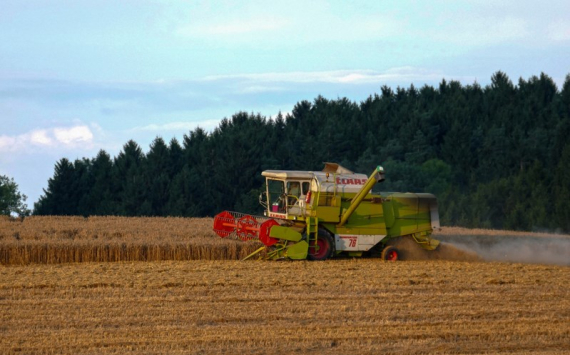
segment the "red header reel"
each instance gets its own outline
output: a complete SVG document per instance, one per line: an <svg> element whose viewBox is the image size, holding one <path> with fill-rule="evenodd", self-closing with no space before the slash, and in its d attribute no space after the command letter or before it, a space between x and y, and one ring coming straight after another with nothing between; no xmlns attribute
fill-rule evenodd
<svg viewBox="0 0 570 355"><path fill-rule="evenodd" d="M214 219L213 229L220 237L225 238L227 237L239 239L245 241L256 239L258 239L267 246L271 246L278 242L278 240L269 236L269 233L272 226L279 225L277 221L265 217L248 215L236 212L224 211L215 216Z"/></svg>

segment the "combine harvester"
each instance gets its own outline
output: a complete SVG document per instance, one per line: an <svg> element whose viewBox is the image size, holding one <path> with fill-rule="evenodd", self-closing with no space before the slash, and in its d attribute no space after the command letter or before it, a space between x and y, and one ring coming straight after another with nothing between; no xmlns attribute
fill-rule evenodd
<svg viewBox="0 0 570 355"><path fill-rule="evenodd" d="M439 228L437 201L434 195L425 193L386 193L374 194L370 191L376 183L384 180L384 169L379 165L369 177L351 171L335 163L326 163L323 172L303 171L273 170L262 171L262 175L266 177L266 191L260 195L260 202L265 209L264 216L254 216L236 212L224 211L215 216L213 229L222 238L231 237L246 241L259 239L264 245L243 260L255 257L269 259L300 259L323 260L339 255L345 255L353 257L367 255L393 261L399 258L399 251L388 242L398 237L410 237L425 250L435 250L440 242L431 238L432 230Z"/></svg>

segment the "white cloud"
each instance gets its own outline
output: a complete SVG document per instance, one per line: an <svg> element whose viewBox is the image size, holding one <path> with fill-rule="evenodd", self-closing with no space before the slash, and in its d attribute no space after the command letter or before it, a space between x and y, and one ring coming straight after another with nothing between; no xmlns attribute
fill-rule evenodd
<svg viewBox="0 0 570 355"><path fill-rule="evenodd" d="M526 39L531 33L528 22L524 18L508 17L499 18L490 16L486 17L474 17L470 18L465 15L465 17L443 25L433 30L417 34L431 40L435 40L441 43L450 43L456 45L469 47L491 45L516 40Z"/></svg>
<svg viewBox="0 0 570 355"><path fill-rule="evenodd" d="M552 40L557 42L566 41L570 41L570 23L562 21L558 21L553 23L549 24L547 32L548 32L548 37Z"/></svg>
<svg viewBox="0 0 570 355"><path fill-rule="evenodd" d="M369 13L358 13L349 8L347 12L340 8L332 8L325 2L319 3L314 2L301 2L296 5L286 3L280 4L272 4L266 8L261 7L253 11L242 10L238 12L209 12L200 18L196 15L188 18L186 23L178 23L174 31L175 35L197 40L222 42L231 44L238 43L243 44L255 39L257 44L262 43L265 48L278 46L282 47L291 44L303 44L327 41L341 42L346 41L361 41L373 39L386 39L402 33L407 26L406 22L387 14L375 12Z"/></svg>
<svg viewBox="0 0 570 355"><path fill-rule="evenodd" d="M65 145L72 145L76 144L92 142L93 138L93 134L88 126L76 126L69 128L54 128L53 133L57 141Z"/></svg>
<svg viewBox="0 0 570 355"><path fill-rule="evenodd" d="M16 144L16 138L8 136L0 136L0 152L3 151L7 151Z"/></svg>
<svg viewBox="0 0 570 355"><path fill-rule="evenodd" d="M493 38L497 41L503 41L517 39L522 39L530 34L527 21L520 18L507 17L498 22L489 24L488 23L483 25L487 27L487 39Z"/></svg>
<svg viewBox="0 0 570 355"><path fill-rule="evenodd" d="M276 120L279 115L280 113L282 117L283 118L287 118L285 117L290 116L292 115L292 111L279 111L277 114L271 115L268 117L272 120Z"/></svg>
<svg viewBox="0 0 570 355"><path fill-rule="evenodd" d="M85 125L78 125L71 127L56 127L48 129L37 129L19 135L11 136L4 135L0 136L0 152L33 151L35 146L43 149L48 148L69 149L86 148L90 148L93 142L94 136L89 127Z"/></svg>
<svg viewBox="0 0 570 355"><path fill-rule="evenodd" d="M217 23L200 23L188 25L179 28L175 31L179 35L190 37L217 36L229 36L240 35L249 33L264 32L268 32L278 30L287 26L288 21L284 19L273 18L265 19L255 19L235 20L227 22Z"/></svg>
<svg viewBox="0 0 570 355"><path fill-rule="evenodd" d="M29 137L29 142L35 145L44 146L48 146L52 145L52 139L48 136L48 132L45 130L35 130L26 135L23 136L24 140L28 137Z"/></svg>
<svg viewBox="0 0 570 355"><path fill-rule="evenodd" d="M144 126L136 127L131 130L134 131L150 131L154 132L169 131L191 131L199 127L203 128L207 130L213 128L218 125L220 121L218 118L214 120L208 120L197 122L173 122L162 124L151 124Z"/></svg>
<svg viewBox="0 0 570 355"><path fill-rule="evenodd" d="M242 74L219 76L210 76L203 79L206 81L217 81L230 80L247 81L261 83L320 83L343 84L362 84L392 82L404 80L408 81L421 80L441 80L443 74L439 71L432 71L420 68L410 67L400 67L381 72L369 70L349 70L327 71L303 72L268 73L246 74ZM248 86L241 91L247 92L250 91L258 92L267 91L276 91L280 88L273 86L256 85L258 86Z"/></svg>
<svg viewBox="0 0 570 355"><path fill-rule="evenodd" d="M274 92L278 92L285 91L284 87L265 85L251 85L240 89L239 92L243 94L254 94L259 93Z"/></svg>

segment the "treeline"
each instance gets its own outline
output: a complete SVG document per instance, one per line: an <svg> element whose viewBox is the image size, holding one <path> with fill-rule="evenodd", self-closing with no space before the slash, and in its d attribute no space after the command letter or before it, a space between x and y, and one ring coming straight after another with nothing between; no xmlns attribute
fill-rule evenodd
<svg viewBox="0 0 570 355"><path fill-rule="evenodd" d="M323 161L334 161L358 172L369 173L378 164L384 165L387 179L379 188L385 191L432 192L438 196L442 223L446 225L524 230L543 229L570 231L570 74L559 91L552 79L544 74L520 81L515 85L503 72L496 72L488 86L482 87L476 83L464 86L455 81L442 81L438 87L427 86L392 89L384 85L380 91L359 104L346 99L329 100L322 97L297 103L291 113L271 119L242 111L225 120L210 134L199 127L183 137L182 142L173 139L167 144L160 136L153 141L147 154L133 140L125 144L122 151L114 158L102 150L95 158L70 161L64 158L59 161L43 195L35 205L34 214L43 215L205 216L211 216L225 209L260 214L257 200L263 184L260 172L267 169L321 170Z"/></svg>

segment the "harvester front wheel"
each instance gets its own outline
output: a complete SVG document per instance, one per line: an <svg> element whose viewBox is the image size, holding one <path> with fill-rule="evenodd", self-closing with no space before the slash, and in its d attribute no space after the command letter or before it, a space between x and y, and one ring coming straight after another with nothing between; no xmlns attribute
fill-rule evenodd
<svg viewBox="0 0 570 355"><path fill-rule="evenodd" d="M383 249L381 256L382 260L391 261L397 261L399 258L399 253L397 249L392 246L387 246L387 247Z"/></svg>
<svg viewBox="0 0 570 355"><path fill-rule="evenodd" d="M308 258L310 260L318 261L321 260L325 260L331 257L334 253L334 244L333 239L328 232L319 228L318 235L316 246L314 241L310 241L309 245Z"/></svg>

